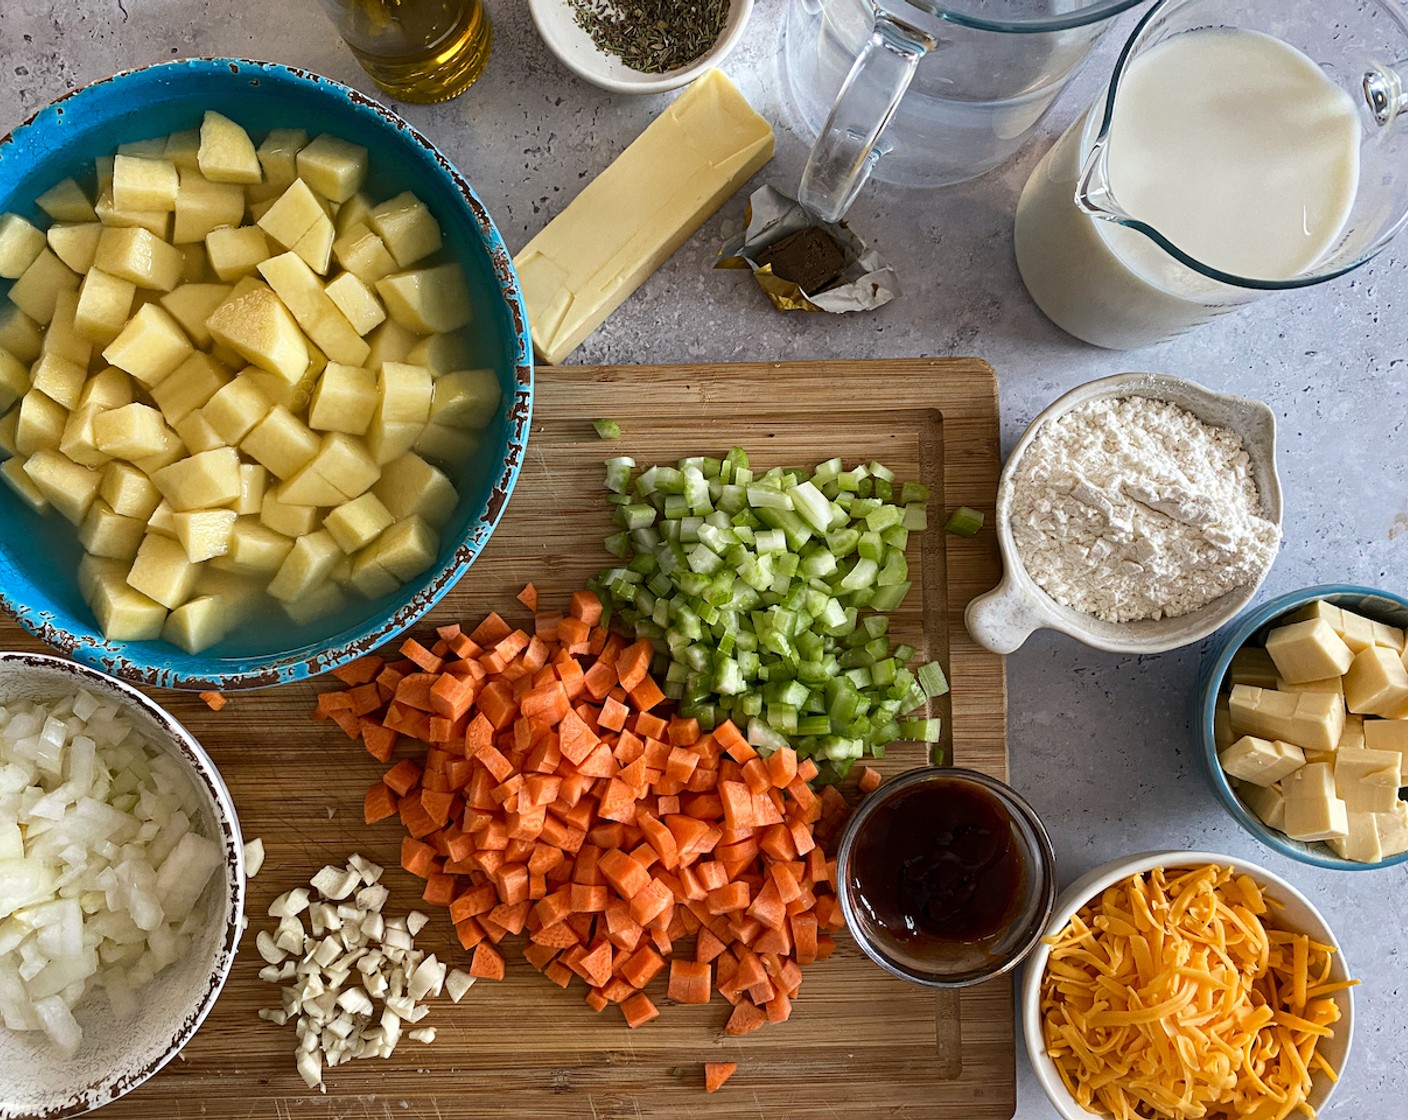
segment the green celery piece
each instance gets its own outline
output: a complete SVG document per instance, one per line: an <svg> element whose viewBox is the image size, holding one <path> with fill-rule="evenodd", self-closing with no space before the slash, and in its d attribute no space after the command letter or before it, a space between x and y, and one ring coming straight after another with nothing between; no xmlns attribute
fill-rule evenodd
<svg viewBox="0 0 1408 1120"><path fill-rule="evenodd" d="M592 420L592 425L598 438L605 440L614 440L620 437L621 431L619 423L612 419L606 418L600 418Z"/></svg>
<svg viewBox="0 0 1408 1120"><path fill-rule="evenodd" d="M949 692L949 683L940 664L936 660L921 665L916 672L916 678L929 699Z"/></svg>
<svg viewBox="0 0 1408 1120"><path fill-rule="evenodd" d="M945 525L947 531L963 537L970 537L975 535L983 526L986 516L981 512L965 506L959 506L951 515Z"/></svg>

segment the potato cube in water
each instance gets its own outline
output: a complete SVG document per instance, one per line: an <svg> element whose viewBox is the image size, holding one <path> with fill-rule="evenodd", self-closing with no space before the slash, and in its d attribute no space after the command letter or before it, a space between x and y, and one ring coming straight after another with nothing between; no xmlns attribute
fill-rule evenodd
<svg viewBox="0 0 1408 1120"><path fill-rule="evenodd" d="M203 242L210 233L222 227L238 227L242 223L245 207L245 196L243 188L236 184L211 182L198 172L187 170L180 173L180 187L174 204L175 214L172 235L173 244L180 245Z"/></svg>
<svg viewBox="0 0 1408 1120"><path fill-rule="evenodd" d="M267 527L285 536L296 537L315 531L318 521L318 507L285 503L278 498L275 492L266 491L259 514L260 521Z"/></svg>
<svg viewBox="0 0 1408 1120"><path fill-rule="evenodd" d="M332 219L322 214L292 247L291 251L299 257L317 274L325 276L330 266L332 245L335 238L335 231Z"/></svg>
<svg viewBox="0 0 1408 1120"><path fill-rule="evenodd" d="M324 519L323 525L343 551L351 554L371 543L381 532L392 524L394 519L374 493L368 492L331 510Z"/></svg>
<svg viewBox="0 0 1408 1120"><path fill-rule="evenodd" d="M153 474L153 480L173 509L179 511L230 506L238 499L240 492L239 457L235 449L226 447L195 454L160 469Z"/></svg>
<svg viewBox="0 0 1408 1120"><path fill-rule="evenodd" d="M138 227L106 228L100 236L94 260L95 266L113 276L128 280L138 287L150 290L169 291L179 282L185 261L182 252L144 228Z"/></svg>
<svg viewBox="0 0 1408 1120"><path fill-rule="evenodd" d="M420 334L454 331L468 324L473 317L468 291L462 270L458 264L453 263L392 274L376 282L376 288L393 320Z"/></svg>
<svg viewBox="0 0 1408 1120"><path fill-rule="evenodd" d="M26 460L23 469L47 501L74 526L82 523L97 493L101 478L98 473L74 462L57 450L42 449Z"/></svg>
<svg viewBox="0 0 1408 1120"><path fill-rule="evenodd" d="M367 224L380 236L399 267L404 269L438 250L442 244L442 235L438 224L424 203L412 193L405 192L373 208Z"/></svg>
<svg viewBox="0 0 1408 1120"><path fill-rule="evenodd" d="M80 282L78 275L66 266L45 246L9 289L8 298L18 309L40 326L48 325L53 316L60 292L77 290Z"/></svg>
<svg viewBox="0 0 1408 1120"><path fill-rule="evenodd" d="M46 234L23 218L12 213L0 214L0 278L17 279L29 268L46 246Z"/></svg>
<svg viewBox="0 0 1408 1120"><path fill-rule="evenodd" d="M119 154L115 157L112 193L114 205L121 210L154 211L171 211L176 209L179 186L179 175L175 165L166 160Z"/></svg>
<svg viewBox="0 0 1408 1120"><path fill-rule="evenodd" d="M50 218L57 222L79 223L97 220L92 203L77 182L70 178L62 181L40 195L36 201L37 205L48 214Z"/></svg>
<svg viewBox="0 0 1408 1120"><path fill-rule="evenodd" d="M319 430L361 435L368 429L379 399L376 377L367 369L330 362L323 372L312 397L309 414L309 426Z"/></svg>
<svg viewBox="0 0 1408 1120"><path fill-rule="evenodd" d="M443 525L455 508L458 496L447 475L414 453L408 453L385 466L373 492L397 521L418 516L435 526Z"/></svg>
<svg viewBox="0 0 1408 1120"><path fill-rule="evenodd" d="M233 509L206 509L175 512L173 518L177 538L191 563L199 563L228 553L231 535L237 515Z"/></svg>
<svg viewBox="0 0 1408 1120"><path fill-rule="evenodd" d="M100 490L101 497L119 514L145 521L160 503L160 492L150 478L129 464L122 462L112 462L105 467Z"/></svg>
<svg viewBox="0 0 1408 1120"><path fill-rule="evenodd" d="M205 419L228 444L237 445L254 426L266 417L275 405L246 372L237 376L215 392L202 408Z"/></svg>
<svg viewBox="0 0 1408 1120"><path fill-rule="evenodd" d="M198 351L190 354L172 374L151 390L151 396L170 424L174 425L205 404L223 387L232 380L230 372L220 363L208 354Z"/></svg>
<svg viewBox="0 0 1408 1120"><path fill-rule="evenodd" d="M486 426L498 412L502 397L502 392L497 373L490 369L467 369L444 374L435 384L431 413L432 420L441 424L468 429L480 429Z"/></svg>
<svg viewBox="0 0 1408 1120"><path fill-rule="evenodd" d="M326 133L317 137L296 155L297 174L322 196L336 202L344 202L355 194L365 179L368 167L368 154L365 148Z"/></svg>
<svg viewBox="0 0 1408 1120"><path fill-rule="evenodd" d="M123 371L113 367L109 367L89 378L80 397L79 406L94 404L107 408L119 408L134 402L133 382L130 376Z"/></svg>
<svg viewBox="0 0 1408 1120"><path fill-rule="evenodd" d="M221 596L202 595L189 600L175 610L166 618L161 637L190 653L198 653L214 645L224 638L230 629L230 613L226 599Z"/></svg>
<svg viewBox="0 0 1408 1120"><path fill-rule="evenodd" d="M213 341L206 322L217 307L228 298L232 289L231 284L191 282L182 284L160 298L160 305L169 312L196 346L207 349Z"/></svg>
<svg viewBox="0 0 1408 1120"><path fill-rule="evenodd" d="M182 546L174 539L149 533L144 539L127 577L127 584L169 610L179 606L188 599L199 569L189 561Z"/></svg>
<svg viewBox="0 0 1408 1120"><path fill-rule="evenodd" d="M64 408L41 391L31 389L20 402L16 434L16 449L19 455L30 456L42 449L57 449L61 444L68 414Z"/></svg>
<svg viewBox="0 0 1408 1120"><path fill-rule="evenodd" d="M386 313L379 300L366 283L351 272L342 272L326 286L325 291L334 304L358 333L362 337L386 320Z"/></svg>
<svg viewBox="0 0 1408 1120"><path fill-rule="evenodd" d="M86 368L66 358L52 353L42 354L31 370L31 387L41 392L67 409L71 409L77 406L87 375Z"/></svg>
<svg viewBox="0 0 1408 1120"><path fill-rule="evenodd" d="M106 572L93 578L90 592L86 597L103 633L110 641L136 641L153 640L160 637L167 614L165 607L126 583L121 573Z"/></svg>
<svg viewBox="0 0 1408 1120"><path fill-rule="evenodd" d="M397 265L382 239L364 223L353 223L335 239L332 248L335 259L346 271L357 276L367 284L372 284L396 271Z"/></svg>
<svg viewBox="0 0 1408 1120"><path fill-rule="evenodd" d="M188 451L195 453L217 449L228 445L213 428L205 418L200 409L196 409L172 425L174 431Z"/></svg>
<svg viewBox="0 0 1408 1120"><path fill-rule="evenodd" d="M281 479L290 478L313 458L320 446L319 438L284 406L275 406L242 440L240 446L244 453L267 468L273 475Z"/></svg>
<svg viewBox="0 0 1408 1120"><path fill-rule="evenodd" d="M308 346L303 334L285 306L273 292L266 288L256 288L240 296L233 296L215 310L207 322L213 338L229 347L250 363L278 375L290 384L297 384L307 368L309 360Z"/></svg>
<svg viewBox="0 0 1408 1120"><path fill-rule="evenodd" d="M136 285L129 280L113 276L95 267L87 272L79 291L75 320L75 327L91 340L105 346L119 335L130 317L132 304L136 293Z"/></svg>
<svg viewBox="0 0 1408 1120"><path fill-rule="evenodd" d="M17 454L0 463L0 479L30 508L37 513L43 513L49 509L49 504L42 493L24 470L27 460L25 456Z"/></svg>
<svg viewBox="0 0 1408 1120"><path fill-rule="evenodd" d="M268 471L262 465L242 463L240 467L240 477L241 493L234 506L236 513L241 516L257 516L260 512L268 483Z"/></svg>
<svg viewBox="0 0 1408 1120"><path fill-rule="evenodd" d="M212 231L205 237L205 247L211 269L222 282L231 282L253 274L260 263L272 255L268 240L260 229L252 226L244 226L236 228L219 228Z"/></svg>
<svg viewBox="0 0 1408 1120"><path fill-rule="evenodd" d="M30 374L24 363L0 347L0 411L7 410L30 389Z"/></svg>
<svg viewBox="0 0 1408 1120"><path fill-rule="evenodd" d="M199 169L206 179L219 183L260 183L262 172L253 143L243 128L235 122L214 111L206 111L200 130L200 143L197 156Z"/></svg>
<svg viewBox="0 0 1408 1120"><path fill-rule="evenodd" d="M309 594L327 581L335 565L344 555L329 533L320 531L299 537L270 584L267 592L275 598L289 602Z"/></svg>
<svg viewBox="0 0 1408 1120"><path fill-rule="evenodd" d="M50 227L46 233L49 247L69 269L81 275L86 273L93 267L98 243L104 227L99 222L84 222L69 224L57 224Z"/></svg>
<svg viewBox="0 0 1408 1120"><path fill-rule="evenodd" d="M115 340L104 349L103 356L110 364L129 373L148 387L157 386L189 357L193 349L190 342L172 317L157 304L149 303L143 305L129 321Z"/></svg>
<svg viewBox="0 0 1408 1120"><path fill-rule="evenodd" d="M93 424L98 414L103 411L103 406L91 403L82 405L68 415L59 446L60 451L75 462L90 468L102 467L112 458L97 447Z"/></svg>
<svg viewBox="0 0 1408 1120"><path fill-rule="evenodd" d="M231 530L228 552L224 556L211 560L211 565L220 570L252 575L271 575L278 570L293 547L293 538L276 532L252 517L239 517Z"/></svg>
<svg viewBox="0 0 1408 1120"><path fill-rule="evenodd" d="M86 552L92 555L130 561L135 557L146 530L146 520L117 514L107 502L99 498L92 504L80 528L79 539Z"/></svg>
<svg viewBox="0 0 1408 1120"><path fill-rule="evenodd" d="M286 189L298 176L296 162L297 154L308 142L307 130L292 128L276 128L269 132L257 150L257 155L263 171L265 184L280 190Z"/></svg>
<svg viewBox="0 0 1408 1120"><path fill-rule="evenodd" d="M298 179L260 216L256 224L262 231L285 249L290 249L311 229L318 219L328 217L324 207L305 181Z"/></svg>

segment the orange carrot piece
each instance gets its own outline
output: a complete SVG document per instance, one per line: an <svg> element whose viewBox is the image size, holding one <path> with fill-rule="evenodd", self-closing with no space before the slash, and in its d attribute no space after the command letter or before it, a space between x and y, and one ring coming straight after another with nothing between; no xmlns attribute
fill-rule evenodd
<svg viewBox="0 0 1408 1120"><path fill-rule="evenodd" d="M198 694L200 698L213 712L219 712L227 705L228 700L220 691L204 691Z"/></svg>
<svg viewBox="0 0 1408 1120"><path fill-rule="evenodd" d="M332 675L351 687L374 681L384 667L383 659L374 655L366 655L333 670Z"/></svg>
<svg viewBox="0 0 1408 1120"><path fill-rule="evenodd" d="M768 1020L766 1014L755 1005L747 1000L742 1000L736 1005L725 1026L725 1033L731 1036L743 1036L765 1025Z"/></svg>
<svg viewBox="0 0 1408 1120"><path fill-rule="evenodd" d="M633 689L628 692L633 703L643 712L647 712L652 708L663 702L665 698L664 694L652 678L647 676Z"/></svg>
<svg viewBox="0 0 1408 1120"><path fill-rule="evenodd" d="M394 815L398 809L395 793L380 780L368 789L364 801L364 823L373 824Z"/></svg>
<svg viewBox="0 0 1408 1120"><path fill-rule="evenodd" d="M710 996L710 981L711 969L708 963L687 961L680 958L674 958L670 963L670 975L667 993L670 999L683 1004L708 1004Z"/></svg>
<svg viewBox="0 0 1408 1120"><path fill-rule="evenodd" d="M573 593L570 600L568 612L569 617L582 621L589 627L597 625L602 615L602 605L596 593L590 590L580 590Z"/></svg>
<svg viewBox="0 0 1408 1120"><path fill-rule="evenodd" d="M468 973L473 977L494 980L503 980L506 971L504 956L493 946L486 941L478 944L475 948Z"/></svg>
<svg viewBox="0 0 1408 1120"><path fill-rule="evenodd" d="M620 1005L628 1027L634 1029L658 1017L660 1012L644 992L639 992Z"/></svg>
<svg viewBox="0 0 1408 1120"><path fill-rule="evenodd" d="M863 766L860 772L858 783L859 788L866 793L871 793L879 787L882 781L882 777L878 771L868 766Z"/></svg>
<svg viewBox="0 0 1408 1120"><path fill-rule="evenodd" d="M529 581L517 595L516 599L520 602L530 611L536 613L538 605L538 593L536 587Z"/></svg>
<svg viewBox="0 0 1408 1120"><path fill-rule="evenodd" d="M733 1062L705 1062L704 1067L706 1092L711 1093L717 1092L738 1069L738 1064Z"/></svg>
<svg viewBox="0 0 1408 1120"><path fill-rule="evenodd" d="M400 796L405 796L420 780L422 771L420 766L413 760L405 759L389 769L383 777L383 782Z"/></svg>

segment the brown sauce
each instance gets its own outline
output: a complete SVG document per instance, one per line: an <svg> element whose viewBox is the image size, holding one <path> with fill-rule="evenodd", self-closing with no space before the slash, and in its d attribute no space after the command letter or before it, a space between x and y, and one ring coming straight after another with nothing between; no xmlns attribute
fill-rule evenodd
<svg viewBox="0 0 1408 1120"><path fill-rule="evenodd" d="M881 942L888 940L906 957L940 953L955 944L976 944L995 938L1018 916L1025 887L1025 873L1018 840L1007 810L990 792L966 782L936 780L907 789L878 811L857 835L853 856L853 881L861 908L873 921L872 935Z"/></svg>

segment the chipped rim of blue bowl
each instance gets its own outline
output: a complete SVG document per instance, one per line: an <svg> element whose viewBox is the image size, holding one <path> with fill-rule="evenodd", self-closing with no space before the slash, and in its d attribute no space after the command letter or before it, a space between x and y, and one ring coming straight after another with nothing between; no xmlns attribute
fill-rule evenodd
<svg viewBox="0 0 1408 1120"><path fill-rule="evenodd" d="M1324 869L1350 871L1372 871L1408 862L1408 851L1376 862L1366 863L1340 858L1325 843L1296 841L1264 824L1239 799L1218 762L1214 731L1215 706L1220 687L1236 652L1260 629L1275 619L1316 600L1350 596L1362 602L1355 607L1363 611L1362 600L1379 600L1383 606L1408 613L1408 598L1392 592L1356 585L1326 584L1285 593L1245 613L1217 636L1213 650L1205 657L1194 694L1196 706L1194 722L1206 777L1221 803L1245 830L1272 850L1299 862Z"/></svg>
<svg viewBox="0 0 1408 1120"><path fill-rule="evenodd" d="M512 257L485 205L455 165L420 132L392 110L362 92L311 71L282 64L230 57L178 59L123 71L72 90L35 113L0 139L0 152L30 131L58 125L58 116L81 107L84 97L111 84L183 70L225 74L254 70L261 79L308 92L312 97L339 97L380 132L389 127L405 141L409 155L446 179L468 212L506 304L513 335L513 395L506 403L506 454L481 511L445 566L403 589L388 615L380 613L336 635L331 649L317 642L271 655L211 659L211 672L195 672L163 661L161 646L153 646L153 656L139 657L129 643L103 640L96 630L81 633L56 625L44 610L18 601L34 586L17 570L18 581L0 584L0 605L29 633L74 660L140 685L188 690L242 690L264 688L321 675L362 656L411 627L446 595L486 546L503 513L518 478L530 431L534 368L528 316ZM171 656L190 657L171 646Z"/></svg>

